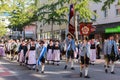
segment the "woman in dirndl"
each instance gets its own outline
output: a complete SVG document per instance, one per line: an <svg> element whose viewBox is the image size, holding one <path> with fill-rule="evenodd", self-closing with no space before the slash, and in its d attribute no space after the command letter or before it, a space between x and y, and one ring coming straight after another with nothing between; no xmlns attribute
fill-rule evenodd
<svg viewBox="0 0 120 80"><path fill-rule="evenodd" d="M54 64L53 58L53 51L52 53L53 47L53 42L54 41L50 40L48 45L47 48L47 57L48 65L51 60L53 63L51 64Z"/></svg>
<svg viewBox="0 0 120 80"><path fill-rule="evenodd" d="M1 41L0 46L0 57L4 57L5 56L5 52L4 45Z"/></svg>
<svg viewBox="0 0 120 80"><path fill-rule="evenodd" d="M18 55L19 57L19 61L20 65L24 65L25 61L25 58L27 50L28 50L26 42L23 40L19 47Z"/></svg>
<svg viewBox="0 0 120 80"><path fill-rule="evenodd" d="M93 63L93 66L96 60L96 44L94 39L92 39L90 43L90 61L92 65Z"/></svg>
<svg viewBox="0 0 120 80"><path fill-rule="evenodd" d="M26 58L27 56L28 58L28 68L31 69L35 69L36 63L36 55L35 57L36 53L36 47L34 39L33 41L32 39L31 44L30 42L28 49L29 47L27 54Z"/></svg>
<svg viewBox="0 0 120 80"><path fill-rule="evenodd" d="M57 66L59 66L60 58L60 48L59 41L57 39L53 48L53 58L54 62L57 62Z"/></svg>

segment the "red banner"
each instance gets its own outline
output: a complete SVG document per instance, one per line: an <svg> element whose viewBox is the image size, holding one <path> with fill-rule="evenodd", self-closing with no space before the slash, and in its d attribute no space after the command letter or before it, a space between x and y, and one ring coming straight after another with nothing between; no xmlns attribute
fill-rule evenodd
<svg viewBox="0 0 120 80"><path fill-rule="evenodd" d="M85 23L81 22L80 25L80 31L81 35L89 35L91 33L92 23Z"/></svg>
<svg viewBox="0 0 120 80"><path fill-rule="evenodd" d="M75 31L74 18L74 5L72 3L70 6L69 17L68 30L70 34L74 35Z"/></svg>

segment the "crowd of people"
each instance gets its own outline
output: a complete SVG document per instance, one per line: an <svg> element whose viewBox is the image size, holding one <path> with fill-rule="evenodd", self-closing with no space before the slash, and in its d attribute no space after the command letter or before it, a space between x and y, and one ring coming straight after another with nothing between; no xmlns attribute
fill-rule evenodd
<svg viewBox="0 0 120 80"><path fill-rule="evenodd" d="M52 40L52 39L47 42L44 40L35 40L31 39L27 40L12 40L12 39L7 41L3 43L2 41L0 44L0 56L6 56L10 58L10 60L16 60L18 61L20 65L25 65L30 69L36 70L38 73L41 67L41 73L44 73L45 64L50 64L59 66L63 55L64 57L65 55L66 63L63 69L67 69L69 67L68 64L69 60L71 63L71 70L73 70L75 69L74 66L75 59L79 61L80 59L80 77L84 76L83 75L83 68L85 68L85 72L84 77L86 78L90 78L89 74L88 76L89 64L93 64L94 65L96 61L96 59L100 59L101 58L100 54L102 50L103 51L105 58L105 72L108 73L108 68L110 65L110 61L111 63L111 74L114 74L114 66L115 66L114 62L119 59L119 54L118 47L115 40L113 35L110 35L108 39L104 41L103 47L100 47L100 42L95 40L95 39L88 40L88 38L86 37L81 41L74 40L74 37L70 34L68 34L66 38L63 42L61 42L58 40Z"/></svg>

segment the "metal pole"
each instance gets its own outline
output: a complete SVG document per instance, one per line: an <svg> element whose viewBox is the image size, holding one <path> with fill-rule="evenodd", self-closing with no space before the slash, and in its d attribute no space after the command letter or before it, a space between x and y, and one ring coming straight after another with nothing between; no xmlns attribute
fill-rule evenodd
<svg viewBox="0 0 120 80"><path fill-rule="evenodd" d="M75 11L75 32L76 38L78 41L78 36L77 25L77 15Z"/></svg>

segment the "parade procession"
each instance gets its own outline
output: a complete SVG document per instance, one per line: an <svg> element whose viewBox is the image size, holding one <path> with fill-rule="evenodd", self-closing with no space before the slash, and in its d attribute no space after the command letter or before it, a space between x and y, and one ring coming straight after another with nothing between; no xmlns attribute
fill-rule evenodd
<svg viewBox="0 0 120 80"><path fill-rule="evenodd" d="M120 78L120 0L62 0L7 0L0 0L0 80L119 80Z"/></svg>

